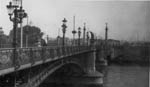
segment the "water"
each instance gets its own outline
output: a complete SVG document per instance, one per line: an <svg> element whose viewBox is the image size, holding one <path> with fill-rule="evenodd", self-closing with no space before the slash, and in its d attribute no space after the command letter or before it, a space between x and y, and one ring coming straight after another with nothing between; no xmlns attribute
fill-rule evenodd
<svg viewBox="0 0 150 87"><path fill-rule="evenodd" d="M44 82L44 84L41 84L43 85L39 87L102 87L102 78L98 78L84 77L80 76L82 77L60 77L62 78L58 77L54 77L56 78L52 77L53 78L48 80L51 82L46 81L48 82Z"/></svg>
<svg viewBox="0 0 150 87"><path fill-rule="evenodd" d="M56 80L57 78L57 81L48 83L50 82L48 82L41 85L43 86L40 87L149 87L149 79L148 81L149 77L149 68L147 67L143 67L136 65L126 66L114 65L110 65L112 66L108 66L106 70L107 72L105 74L104 80L104 84L101 84L101 82L102 78L89 78L85 77L87 78L80 76L82 77L63 77L60 79L55 77ZM97 68L99 72L103 71L101 69L103 68L99 67ZM52 78L53 80L55 79L53 78Z"/></svg>
<svg viewBox="0 0 150 87"><path fill-rule="evenodd" d="M107 70L108 70L106 76L104 80L105 80L104 87L149 87L149 69L148 67L144 67L136 65L128 66L123 66L111 65L113 66L109 66Z"/></svg>

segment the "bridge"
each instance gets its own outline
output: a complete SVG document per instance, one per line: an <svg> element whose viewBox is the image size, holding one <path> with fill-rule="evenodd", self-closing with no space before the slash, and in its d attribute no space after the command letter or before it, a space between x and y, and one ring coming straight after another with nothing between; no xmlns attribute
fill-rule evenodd
<svg viewBox="0 0 150 87"><path fill-rule="evenodd" d="M104 61L105 53L105 46L101 45L94 45L92 46L74 46L54 47L47 47L49 46L44 47L24 48L19 48L15 49L15 59L14 56L14 50L13 48L9 49L1 49L0 52L0 77L1 75L0 81L2 82L0 85L6 87L16 87L37 87L50 75L65 66L73 67L70 70L66 72L67 74L72 73L69 75L80 75L84 73L84 75L96 77L103 77L103 75L102 74L97 72L95 68L95 60ZM78 70L73 70L73 69L77 69Z"/></svg>
<svg viewBox="0 0 150 87"><path fill-rule="evenodd" d="M142 47L144 46L125 46L117 44L109 44L99 43L97 44L81 46L69 46L57 47L59 46L53 47L48 46L42 47L23 48L19 48L13 49L15 48L4 49L0 49L0 86L3 87L41 87L39 86L43 83L49 82L45 80L48 79L52 79L48 77L53 74L57 73L58 77L60 76L58 75L75 76L80 76L82 75L90 77L99 78L103 78L103 74L96 71L95 64L96 66L96 62L98 62L103 65L107 65L107 60L111 60L115 59L119 60L120 56L125 56L136 55L138 54L141 58L145 58L149 59L149 51L150 46ZM136 59L135 58L125 57L132 60ZM134 53L129 52L131 49ZM122 57L121 58L125 60L125 59L126 58ZM14 50L15 52L15 58L14 55ZM145 55L146 56L143 56L143 52ZM148 53L146 54L145 53L146 51ZM140 60L142 59L138 60L141 61L144 59Z"/></svg>

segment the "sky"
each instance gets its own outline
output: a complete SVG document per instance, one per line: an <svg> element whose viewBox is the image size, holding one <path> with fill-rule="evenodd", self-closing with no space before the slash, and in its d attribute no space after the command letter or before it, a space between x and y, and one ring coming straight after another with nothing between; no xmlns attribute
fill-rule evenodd
<svg viewBox="0 0 150 87"><path fill-rule="evenodd" d="M139 40L150 40L150 1L126 1L120 0L122 1L116 0L117 1L111 0L104 1L94 0L23 0L23 7L27 13L28 14L30 23L29 24L33 26L37 26L44 32L45 36L49 34L49 37L56 37L58 36L58 32L60 29L60 34L62 37L62 29L61 24L62 26L62 21L65 17L67 20L67 26L66 36L72 38L72 34L71 32L73 29L73 16L77 17L75 18L76 22L75 24L76 30L80 27L81 27L83 32L83 29L84 21L86 25L87 30L93 31L97 36L104 38L105 30L105 24L107 21L108 25L108 38L122 40L132 40L130 41ZM0 0L0 26L4 29L4 33L8 35L13 26L12 22L9 21L9 17L7 12L6 5L12 0ZM26 17L23 21L23 25L27 25L27 20Z"/></svg>

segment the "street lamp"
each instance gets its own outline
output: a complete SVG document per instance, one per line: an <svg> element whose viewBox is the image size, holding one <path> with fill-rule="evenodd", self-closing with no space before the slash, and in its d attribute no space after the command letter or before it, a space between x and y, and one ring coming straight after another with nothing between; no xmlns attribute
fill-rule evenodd
<svg viewBox="0 0 150 87"><path fill-rule="evenodd" d="M14 4L11 3L13 2L9 2L9 5L7 5L8 13L10 21L14 22L13 23L13 45L12 43L14 50L14 63L15 61L16 55L15 57L16 51L16 44L17 46L16 41L16 30L18 23L19 20L18 17L17 13L18 9L17 11L18 6ZM14 15L14 18L11 17ZM14 64L16 64L15 62Z"/></svg>
<svg viewBox="0 0 150 87"><path fill-rule="evenodd" d="M75 45L75 34L77 33L76 30L74 30L72 31L73 37L73 45Z"/></svg>
<svg viewBox="0 0 150 87"><path fill-rule="evenodd" d="M89 44L89 32L87 30L87 47Z"/></svg>
<svg viewBox="0 0 150 87"><path fill-rule="evenodd" d="M73 18L73 32L72 30L73 38L73 45L75 45L75 34L77 33L75 29L75 15Z"/></svg>
<svg viewBox="0 0 150 87"><path fill-rule="evenodd" d="M67 20L65 18L61 21L63 22L62 27L63 36L63 40L62 44L64 48L65 42L65 35L67 26L66 25Z"/></svg>
<svg viewBox="0 0 150 87"><path fill-rule="evenodd" d="M86 27L86 23L84 23L83 34L83 44L85 44L85 39Z"/></svg>
<svg viewBox="0 0 150 87"><path fill-rule="evenodd" d="M79 26L78 31L78 38L79 36L78 40L78 44L80 47L80 40L81 32L81 28Z"/></svg>
<svg viewBox="0 0 150 87"><path fill-rule="evenodd" d="M106 21L105 25L106 23L105 34L105 54L107 58L108 52L108 41L107 43L108 37L108 25L107 27L108 23Z"/></svg>
<svg viewBox="0 0 150 87"><path fill-rule="evenodd" d="M10 21L14 22L13 23L13 46L15 49L17 44L16 43L16 31L18 23L20 23L22 26L22 19L26 17L27 17L27 15L23 9L22 6L22 0L13 0L13 2L9 2L9 5L6 6L8 10L8 13ZM22 46L22 41L23 43L22 39L23 37L22 33L22 29L21 32L21 48ZM21 3L21 7L20 5ZM13 15L13 19L12 17Z"/></svg>
<svg viewBox="0 0 150 87"><path fill-rule="evenodd" d="M61 39L60 34L60 27L58 30L57 42L57 46L61 45L60 44L60 37Z"/></svg>
<svg viewBox="0 0 150 87"><path fill-rule="evenodd" d="M22 19L26 17L27 17L27 12L26 14L22 7L22 0L13 0L13 2L10 2L8 6L7 4L8 14L10 16L10 20L14 23L14 28L13 26L14 30L13 28L14 34L13 36L17 37L16 36L16 30L18 23L20 23L21 31L21 45L20 45L22 49L23 45L23 36L22 23ZM14 18L11 17L14 15ZM14 40L15 38L12 40L15 41L17 40ZM21 3L21 7L20 5Z"/></svg>
<svg viewBox="0 0 150 87"><path fill-rule="evenodd" d="M108 23L106 23L105 34L105 38L106 42L108 38L108 26L107 28Z"/></svg>
<svg viewBox="0 0 150 87"><path fill-rule="evenodd" d="M12 2L10 2L9 5L6 6L8 10L8 13L10 21L14 22L13 23L13 44L12 44L14 49L13 52L13 63L15 67L15 71L17 66L16 52L16 31L18 19L17 16L17 10L18 6L16 4L12 4ZM16 75L15 78L14 82L15 81L14 87L16 87ZM14 18L11 17L14 15ZM15 72L15 74L16 74L16 73Z"/></svg>
<svg viewBox="0 0 150 87"><path fill-rule="evenodd" d="M2 27L0 27L0 48L2 48L2 38L3 32Z"/></svg>
<svg viewBox="0 0 150 87"><path fill-rule="evenodd" d="M18 9L22 1L20 0L13 0L13 2L9 2L9 5L6 6L8 10L8 13L10 21L14 22L13 23L13 44L12 45L14 49L13 52L13 63L15 68L15 72L18 67L17 59L15 58L17 58L16 55L17 54L16 51L16 45L17 47L16 38L16 31L18 23L22 23L22 19L20 19L26 16L26 14L22 8L21 6L20 9ZM15 79L15 85L14 83L15 87L16 87L16 77Z"/></svg>

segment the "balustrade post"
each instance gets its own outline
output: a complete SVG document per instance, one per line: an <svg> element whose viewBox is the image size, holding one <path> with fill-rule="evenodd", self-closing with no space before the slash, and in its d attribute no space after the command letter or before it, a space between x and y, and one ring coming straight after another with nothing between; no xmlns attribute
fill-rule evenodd
<svg viewBox="0 0 150 87"><path fill-rule="evenodd" d="M71 52L70 47L67 47L67 53L69 56Z"/></svg>
<svg viewBox="0 0 150 87"><path fill-rule="evenodd" d="M73 46L73 53L75 53L75 48Z"/></svg>
<svg viewBox="0 0 150 87"><path fill-rule="evenodd" d="M14 53L15 57L14 63L15 67L15 71L16 70L20 67L19 62L18 56L19 56L18 50L16 49L15 53L14 51L15 55Z"/></svg>
<svg viewBox="0 0 150 87"><path fill-rule="evenodd" d="M34 57L32 48L29 49L30 53L30 59L29 59L31 63L31 67L34 63L33 55Z"/></svg>
<svg viewBox="0 0 150 87"><path fill-rule="evenodd" d="M49 59L51 56L51 55L50 51L51 53L50 48L47 49L49 54Z"/></svg>
<svg viewBox="0 0 150 87"><path fill-rule="evenodd" d="M43 63L46 59L45 56L46 58L45 54L46 50L43 46L41 49L41 58L43 61Z"/></svg>
<svg viewBox="0 0 150 87"><path fill-rule="evenodd" d="M71 47L71 54L73 54L73 47Z"/></svg>
<svg viewBox="0 0 150 87"><path fill-rule="evenodd" d="M66 47L64 47L63 50L64 54L63 54L65 57L66 53Z"/></svg>
<svg viewBox="0 0 150 87"><path fill-rule="evenodd" d="M65 57L67 54L67 48L69 47L65 47Z"/></svg>
<svg viewBox="0 0 150 87"><path fill-rule="evenodd" d="M55 47L54 50L54 59L57 55L57 51Z"/></svg>
<svg viewBox="0 0 150 87"><path fill-rule="evenodd" d="M69 54L72 54L72 51L70 46L69 49Z"/></svg>
<svg viewBox="0 0 150 87"><path fill-rule="evenodd" d="M54 50L52 49L50 49L50 54L53 59L54 57Z"/></svg>
<svg viewBox="0 0 150 87"><path fill-rule="evenodd" d="M60 52L60 56L62 56L63 55L62 48L59 48Z"/></svg>
<svg viewBox="0 0 150 87"><path fill-rule="evenodd" d="M58 48L56 48L56 52L58 57L59 57L59 53Z"/></svg>

